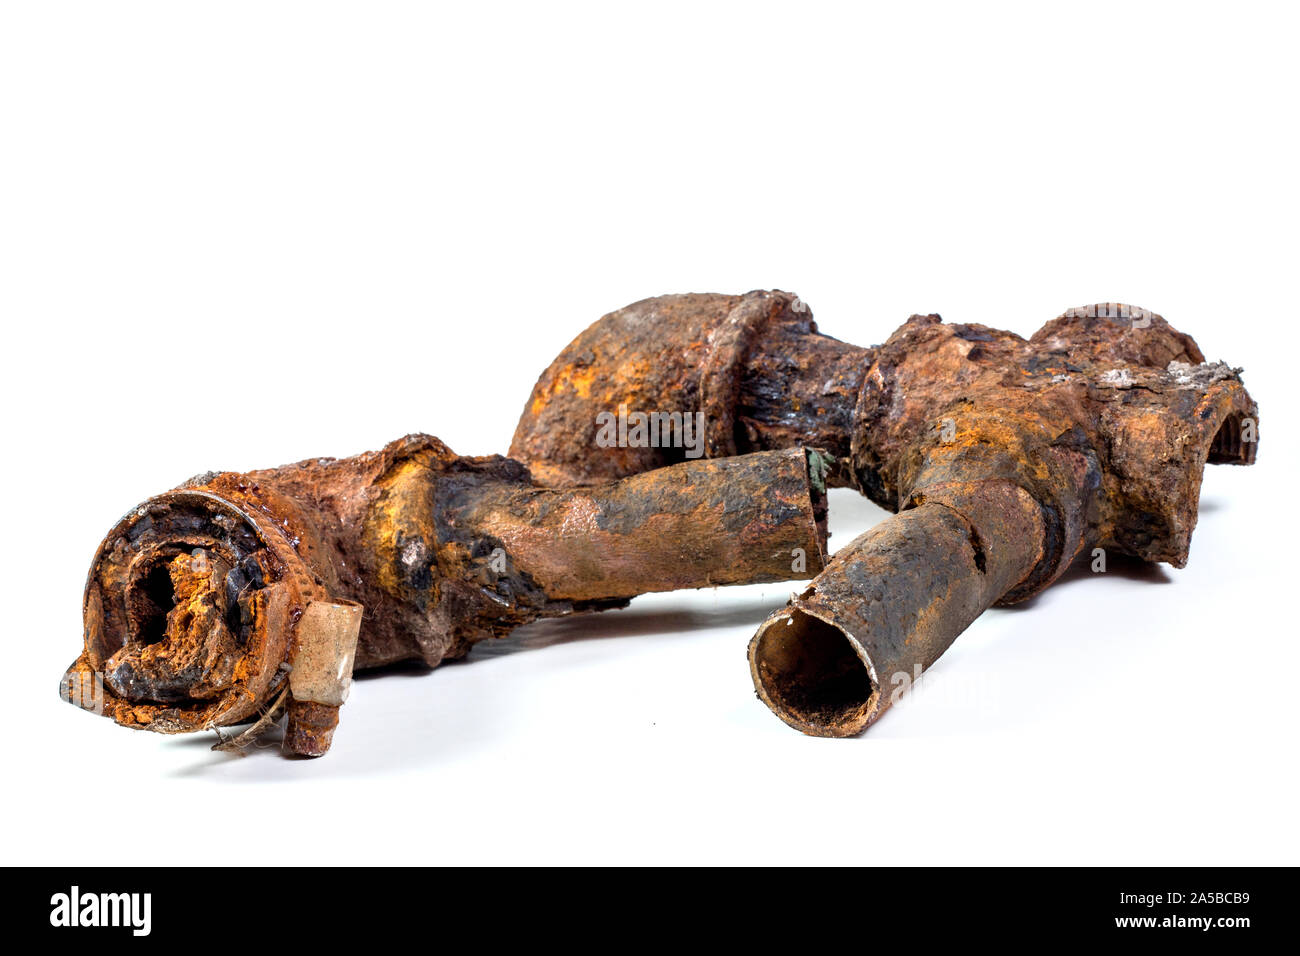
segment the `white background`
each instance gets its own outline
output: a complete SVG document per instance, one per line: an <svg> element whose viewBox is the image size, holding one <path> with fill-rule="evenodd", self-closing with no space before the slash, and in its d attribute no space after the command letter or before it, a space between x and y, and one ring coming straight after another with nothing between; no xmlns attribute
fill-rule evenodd
<svg viewBox="0 0 1300 956"><path fill-rule="evenodd" d="M4 861L72 863L401 862L1297 863L1296 493L1297 14L1283 5L1107 4L606 4L56 3L6 3L0 16L0 305L4 347ZM811 304L823 332L864 345L881 341L913 311L1029 332L1067 307L1112 299L1151 308L1196 337L1208 357L1240 365L1263 414L1258 467L1209 469L1189 567L1075 572L1027 607L986 613L933 669L934 683L854 741L802 738L754 699L744 656L749 635L795 584L649 596L623 611L535 626L456 665L359 681L328 756L315 762L210 754L211 736L177 739L127 731L59 702L56 682L79 649L83 576L100 538L128 507L204 469L244 469L374 448L411 430L435 433L464 455L504 451L534 379L571 337L603 313L651 294L791 289ZM884 515L848 491L832 495L835 547Z"/></svg>

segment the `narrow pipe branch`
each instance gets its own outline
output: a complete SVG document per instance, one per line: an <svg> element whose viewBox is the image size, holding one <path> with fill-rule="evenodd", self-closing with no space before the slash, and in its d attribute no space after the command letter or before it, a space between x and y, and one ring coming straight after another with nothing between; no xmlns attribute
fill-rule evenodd
<svg viewBox="0 0 1300 956"><path fill-rule="evenodd" d="M760 697L784 722L810 735L847 736L859 733L885 711L925 668L929 668L971 622L1027 577L1043 556L1046 532L1040 508L1022 488L995 479L948 492L886 520L839 551L822 574L761 626L749 647L751 674Z"/></svg>

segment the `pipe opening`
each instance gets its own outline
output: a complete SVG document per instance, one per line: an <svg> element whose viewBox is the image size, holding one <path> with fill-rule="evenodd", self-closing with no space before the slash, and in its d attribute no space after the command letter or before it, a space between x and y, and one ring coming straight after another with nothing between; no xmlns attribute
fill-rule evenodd
<svg viewBox="0 0 1300 956"><path fill-rule="evenodd" d="M1252 464L1255 458L1256 442L1253 432L1255 427L1253 420L1248 422L1245 415L1238 413L1228 414L1213 438L1208 456L1208 464Z"/></svg>
<svg viewBox="0 0 1300 956"><path fill-rule="evenodd" d="M287 576L264 531L230 501L206 492L178 491L154 498L127 514L102 542L88 575L84 607L85 649L68 674L94 674L102 683L95 707L119 723L169 733L240 722L254 714L285 678L280 670L294 622L288 615L300 601L299 578L283 581Z"/></svg>
<svg viewBox="0 0 1300 956"><path fill-rule="evenodd" d="M848 736L858 733L866 727L876 709L878 694L867 666L846 634L837 627L796 608L769 621L757 637L752 652L752 668L761 693L769 705L784 720L804 732L824 736Z"/></svg>
<svg viewBox="0 0 1300 956"><path fill-rule="evenodd" d="M140 566L138 575L127 586L129 629L126 642L104 662L105 684L119 696L132 702L197 706L232 685L242 656L238 629L230 628L222 580L228 578L232 569L223 559L200 547L187 554L181 545L165 545Z"/></svg>
<svg viewBox="0 0 1300 956"><path fill-rule="evenodd" d="M159 643L166 639L167 618L175 603L175 593L168 563L158 563L153 565L129 593L135 624L133 637L136 643L148 646Z"/></svg>

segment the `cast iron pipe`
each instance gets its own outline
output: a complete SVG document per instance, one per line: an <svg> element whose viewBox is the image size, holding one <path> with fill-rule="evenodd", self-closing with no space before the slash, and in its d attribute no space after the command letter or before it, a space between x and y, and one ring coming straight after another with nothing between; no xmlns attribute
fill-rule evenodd
<svg viewBox="0 0 1300 956"><path fill-rule="evenodd" d="M827 450L839 459L833 482L854 486L898 515L844 548L807 590L762 626L750 648L751 668L760 697L787 722L810 734L845 735L861 731L889 705L891 680L930 665L987 606L1030 598L1056 579L1078 554L1095 547L1182 567L1186 563L1205 463L1252 464L1257 450L1258 411L1234 368L1206 361L1194 341L1145 309L1110 303L1069 310L1029 338L979 325L946 325L936 316L913 316L879 348L857 348L820 335L804 303L786 292L756 292L741 296L691 295L645 300L602 318L572 343L540 378L518 426L511 450L556 484L576 484L651 467L682 455L680 448L606 448L591 439L598 415L618 407L704 413L707 454L716 456L800 443Z"/></svg>
<svg viewBox="0 0 1300 956"><path fill-rule="evenodd" d="M84 599L85 647L60 684L63 697L127 725L171 734L249 722L283 702L288 707L287 752L316 756L327 750L353 670L415 658L430 666L465 655L474 643L540 618L625 605L637 593L802 578L824 566L825 498L819 463L799 448L719 461L697 461L585 489L551 490L535 486L523 464L498 456L462 458L431 436L411 435L376 451L345 459L315 459L261 472L205 474L130 511L105 538L91 566Z"/></svg>

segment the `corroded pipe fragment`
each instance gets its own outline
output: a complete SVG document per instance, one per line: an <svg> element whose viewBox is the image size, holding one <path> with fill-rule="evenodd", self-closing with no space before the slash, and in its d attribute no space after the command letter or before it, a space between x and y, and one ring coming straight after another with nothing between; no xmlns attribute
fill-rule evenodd
<svg viewBox="0 0 1300 956"><path fill-rule="evenodd" d="M588 439L598 414L618 406L704 412L709 456L793 445L825 448L839 459L833 482L854 486L899 515L846 547L805 593L763 625L751 646L751 665L760 696L788 722L808 732L841 735L860 731L888 705L889 679L929 665L984 608L1027 598L1053 582L1082 551L1099 548L1182 567L1187 561L1205 463L1253 464L1259 415L1235 368L1206 361L1193 340L1147 310L1111 303L1069 310L1028 338L979 325L945 324L936 316L913 316L880 347L858 348L821 336L802 301L784 292L756 292L741 296L667 296L638 303L602 318L570 345L540 379L517 428L511 451L526 462L540 456L547 480L568 484L625 474L672 459L680 449L604 448Z"/></svg>
<svg viewBox="0 0 1300 956"><path fill-rule="evenodd" d="M527 463L538 481L554 486L580 485L621 477L685 460L692 452L681 444L601 443L597 415L625 407L633 413L677 412L704 416L704 455L712 457L801 445L823 449L842 461L849 457L854 405L873 352L819 334L806 305L789 293L763 291L742 295L686 294L647 299L605 316L576 338L539 378L517 426L509 454ZM848 471L831 471L832 484L850 484Z"/></svg>
<svg viewBox="0 0 1300 956"><path fill-rule="evenodd" d="M129 726L174 733L248 722L281 702L289 709L286 749L311 756L327 750L352 671L415 658L430 666L461 657L479 640L501 636L534 619L625 605L636 594L682 588L785 580L821 570L825 543L825 496L817 461L799 448L717 461L701 460L585 489L553 490L537 487L522 464L502 457L461 458L431 436L413 435L352 459L313 459L264 472L205 474L132 510L105 538L90 569L84 602L85 647L63 680L63 696Z"/></svg>
<svg viewBox="0 0 1300 956"><path fill-rule="evenodd" d="M751 672L760 696L784 721L808 733L841 737L861 731L987 607L1031 597L1053 582L1079 554L1100 547L1182 567L1187 560L1205 463L1253 463L1258 412L1235 371L1221 364L1191 364L1169 354L1200 357L1195 345L1140 309L1093 308L1059 318L1027 342L1012 334L976 326L945 326L935 317L915 317L879 349L859 399L853 442L854 477L877 499L897 504L901 512L844 548L804 593L763 624L750 645ZM1125 317L1131 325L1106 336L1097 331Z"/></svg>
<svg viewBox="0 0 1300 956"><path fill-rule="evenodd" d="M964 628L1031 572L1042 556L1045 539L1041 510L1025 491L1010 482L995 480L950 490L945 501L929 500L876 526L837 553L825 571L784 609L771 615L750 645L751 674L761 699L788 724L808 734L848 737L865 729L942 654Z"/></svg>

